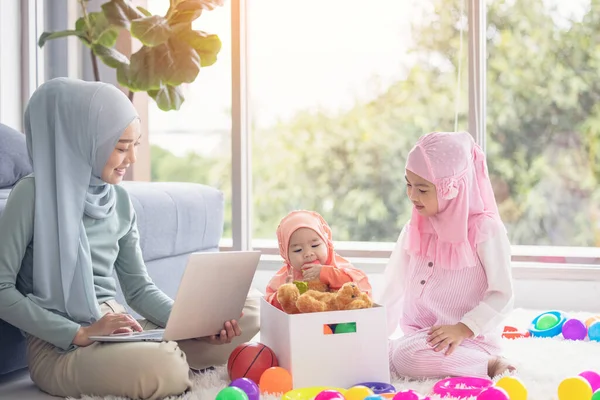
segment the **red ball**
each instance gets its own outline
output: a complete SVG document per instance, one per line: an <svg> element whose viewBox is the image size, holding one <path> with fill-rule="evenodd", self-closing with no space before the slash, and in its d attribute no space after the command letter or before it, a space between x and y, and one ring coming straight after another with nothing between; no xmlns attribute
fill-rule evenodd
<svg viewBox="0 0 600 400"><path fill-rule="evenodd" d="M263 373L268 369L272 367L278 366L278 361L273 351L263 344L255 342L248 342L242 344L235 348L229 357L227 367L229 376L232 381L241 378L247 378L258 384Z"/></svg>

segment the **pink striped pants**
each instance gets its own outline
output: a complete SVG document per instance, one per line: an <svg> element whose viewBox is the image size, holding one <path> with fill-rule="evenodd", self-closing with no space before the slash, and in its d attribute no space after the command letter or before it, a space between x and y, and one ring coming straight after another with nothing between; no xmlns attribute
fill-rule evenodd
<svg viewBox="0 0 600 400"><path fill-rule="evenodd" d="M477 338L464 340L460 346L449 356L445 355L445 350L437 352L427 343L427 333L430 328L425 328L389 342L389 358L392 375L411 378L442 378L450 376L470 376L484 378L488 378L488 364L491 358L500 353L499 347L494 344L485 342Z"/></svg>

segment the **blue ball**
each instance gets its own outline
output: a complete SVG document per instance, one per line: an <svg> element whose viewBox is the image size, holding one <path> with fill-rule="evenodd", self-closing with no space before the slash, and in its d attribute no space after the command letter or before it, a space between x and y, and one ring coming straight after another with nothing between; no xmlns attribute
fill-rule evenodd
<svg viewBox="0 0 600 400"><path fill-rule="evenodd" d="M600 322L594 322L588 329L588 333L589 339L595 341L599 341L600 343Z"/></svg>
<svg viewBox="0 0 600 400"><path fill-rule="evenodd" d="M364 400L384 400L384 398L382 396L378 395L371 395L366 397L365 396Z"/></svg>

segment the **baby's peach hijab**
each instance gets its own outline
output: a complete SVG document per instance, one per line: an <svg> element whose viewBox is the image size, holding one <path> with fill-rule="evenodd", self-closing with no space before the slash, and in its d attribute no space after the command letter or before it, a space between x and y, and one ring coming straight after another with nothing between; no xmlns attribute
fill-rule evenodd
<svg viewBox="0 0 600 400"><path fill-rule="evenodd" d="M275 291L289 279L296 280L303 280L302 272L292 268L289 258L289 244L291 237L295 231L301 228L308 228L316 232L327 246L327 260L325 265L333 266L342 269L351 276L358 273L357 277L362 278L360 272L351 265L349 261L339 255L334 251L334 247L332 239L332 231L327 223L320 214L312 211L298 210L290 213L282 219L277 229L277 237L279 246L280 254L285 263L272 279L269 284L268 291Z"/></svg>

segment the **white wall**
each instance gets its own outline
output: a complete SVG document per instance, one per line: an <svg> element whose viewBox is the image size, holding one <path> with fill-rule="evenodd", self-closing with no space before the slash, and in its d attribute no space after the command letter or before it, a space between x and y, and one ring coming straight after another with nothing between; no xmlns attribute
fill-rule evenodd
<svg viewBox="0 0 600 400"><path fill-rule="evenodd" d="M20 7L20 1L0 1L0 45L0 122L13 128L21 131L22 127L22 110L21 87L22 75L20 42L21 44Z"/></svg>

